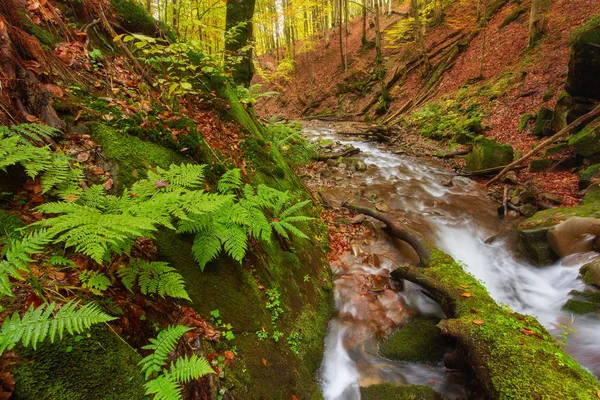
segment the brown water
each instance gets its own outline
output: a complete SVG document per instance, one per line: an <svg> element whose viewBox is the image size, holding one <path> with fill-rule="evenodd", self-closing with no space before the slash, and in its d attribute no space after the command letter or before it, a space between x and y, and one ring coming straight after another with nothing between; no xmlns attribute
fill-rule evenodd
<svg viewBox="0 0 600 400"><path fill-rule="evenodd" d="M582 290L585 286L577 277L580 266L599 254L593 253L575 255L552 266L539 269L517 258L516 246L508 239L486 244L485 238L509 230L516 220L503 220L497 216L495 204L486 196L485 188L466 178L456 176L434 161L403 155L395 155L378 148L376 143L354 142L336 134L336 126L324 123L305 123L305 135L310 138L329 138L361 148L360 158L368 164L366 172L335 171L332 177L334 184L332 188L322 190L327 197L338 202L349 200L353 203L373 208L384 204L395 218L423 234L456 259L465 263L465 268L483 282L497 301L507 303L516 311L535 315L554 335L563 332L562 323L577 331L569 334L567 351L596 375L600 374L600 345L594 332L600 332L600 322L594 318L568 315L560 310L572 289ZM375 235L355 239L351 251L332 267L334 271L337 314L330 324L321 374L323 393L327 400L342 399L352 400L360 398L359 387L383 382L430 385L450 399L466 398L460 374L446 372L443 366L390 361L378 356L378 344L382 338L400 329L405 321L415 315L444 316L439 307L421 292L419 288L407 282L400 288L389 281L389 272L398 265L411 262L414 256L409 249L403 250L380 230L374 229Z"/></svg>

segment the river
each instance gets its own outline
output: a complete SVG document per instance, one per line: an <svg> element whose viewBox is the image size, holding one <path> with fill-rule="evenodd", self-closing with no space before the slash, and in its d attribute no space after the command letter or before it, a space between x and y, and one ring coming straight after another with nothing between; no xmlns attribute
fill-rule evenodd
<svg viewBox="0 0 600 400"><path fill-rule="evenodd" d="M537 268L520 257L516 244L509 236L486 245L486 238L509 230L518 221L498 217L495 204L486 194L485 188L471 180L454 174L435 161L406 155L396 155L379 148L376 143L353 141L336 133L336 125L320 122L311 122L305 125L304 132L309 139L330 139L357 147L362 151L357 157L369 165L366 172L333 171L331 187L323 189L324 194L339 202L350 199L355 203L371 207L383 204L395 218L422 233L442 249L464 264L466 270L484 283L496 301L508 304L514 311L534 315L554 336L563 333L568 328L566 351L598 377L600 373L600 343L597 339L600 323L598 318L572 315L561 310L573 289L583 290L585 285L578 277L579 267L599 255L595 253L577 254L561 260L552 266ZM409 250L403 251L377 228L373 234L354 239L351 252L342 255L339 263L333 265L337 315L330 323L320 378L325 400L360 400L360 387L383 382L430 385L449 399L469 398L461 374L447 372L441 363L435 365L389 361L378 355L378 344L382 338L401 329L404 322L417 315L443 316L442 310L414 285L407 282L397 289L388 279L390 270L415 258Z"/></svg>

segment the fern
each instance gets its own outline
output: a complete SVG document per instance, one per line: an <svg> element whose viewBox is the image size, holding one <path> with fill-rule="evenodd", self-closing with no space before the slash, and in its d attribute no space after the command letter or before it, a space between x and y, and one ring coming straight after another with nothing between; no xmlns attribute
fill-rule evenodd
<svg viewBox="0 0 600 400"><path fill-rule="evenodd" d="M21 124L8 127L4 126L0 127L0 134L4 134L7 136L14 136L19 137L19 140L24 143L33 141L44 142L51 139L57 135L60 131L49 126L36 124Z"/></svg>
<svg viewBox="0 0 600 400"><path fill-rule="evenodd" d="M192 328L179 325L174 326L170 326L159 333L156 339L150 339L151 344L142 348L155 351L140 362L147 381L145 385L147 395L154 395L154 400L183 400L181 393L181 385L190 381L215 372L206 359L201 358L194 354L190 357L180 357L167 368L165 368L169 354L174 350L177 343L182 336ZM154 379L148 380L154 373L156 375Z"/></svg>
<svg viewBox="0 0 600 400"><path fill-rule="evenodd" d="M231 194L235 190L240 188L243 183L241 177L241 173L239 169L232 169L225 172L222 176L218 182L218 192L225 194Z"/></svg>
<svg viewBox="0 0 600 400"><path fill-rule="evenodd" d="M273 229L284 238L289 240L289 236L288 232L300 238L307 239L308 237L300 230L291 223L309 221L314 219L314 218L301 215L295 215L298 213L305 207L311 203L310 199L305 201L299 202L280 212L276 216L271 222ZM281 210L281 208L278 204L277 210Z"/></svg>
<svg viewBox="0 0 600 400"><path fill-rule="evenodd" d="M7 213L0 209L0 246L5 245L11 239L16 239L22 236L21 228L25 227L25 224L16 215Z"/></svg>
<svg viewBox="0 0 600 400"><path fill-rule="evenodd" d="M53 303L40 306L36 309L32 305L21 318L16 312L12 317L6 318L0 330L0 354L13 348L19 343L26 347L31 345L34 349L47 338L53 343L58 335L61 340L66 330L71 335L83 332L94 324L111 321L115 318L102 312L94 303L88 303L77 309L79 302L71 302L65 304L53 315L57 304Z"/></svg>
<svg viewBox="0 0 600 400"><path fill-rule="evenodd" d="M75 266L74 262L72 260L62 256L56 255L52 255L48 261L51 266L66 266L71 267Z"/></svg>
<svg viewBox="0 0 600 400"><path fill-rule="evenodd" d="M149 262L137 259L131 260L131 266L120 270L117 273L120 277L125 287L132 292L137 281L141 292L145 295L150 295L157 294L162 297L168 296L176 298L182 298L191 301L185 287L185 283L183 277L165 262Z"/></svg>
<svg viewBox="0 0 600 400"><path fill-rule="evenodd" d="M151 344L144 346L143 349L150 350L154 352L140 361L139 365L142 365L142 372L145 372L146 381L154 372L160 372L167 361L167 357L175 348L179 339L187 332L193 328L180 325L173 326L170 326L160 332L159 333L156 339L150 339Z"/></svg>
<svg viewBox="0 0 600 400"><path fill-rule="evenodd" d="M22 141L17 136L9 137L4 136L0 131L0 170L6 171L9 166L19 164L23 166L28 176L34 178L49 167L51 164L51 150L47 147L35 147Z"/></svg>
<svg viewBox="0 0 600 400"><path fill-rule="evenodd" d="M92 293L96 295L100 295L109 288L112 284L109 278L103 273L95 271L84 270L83 272L79 274L79 280L83 283L82 288L89 289Z"/></svg>

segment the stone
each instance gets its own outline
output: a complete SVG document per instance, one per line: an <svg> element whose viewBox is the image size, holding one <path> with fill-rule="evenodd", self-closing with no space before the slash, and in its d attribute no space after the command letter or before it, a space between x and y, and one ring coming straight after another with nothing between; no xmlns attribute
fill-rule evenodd
<svg viewBox="0 0 600 400"><path fill-rule="evenodd" d="M499 143L492 139L485 138L484 136L479 136L474 139L472 151L467 155L465 161L466 169L469 171L477 171L491 168L504 166L513 161L514 155L512 147L509 145Z"/></svg>
<svg viewBox="0 0 600 400"><path fill-rule="evenodd" d="M525 204L519 207L519 212L524 216L528 218L529 217L533 216L537 211L537 207L533 205L529 204Z"/></svg>
<svg viewBox="0 0 600 400"><path fill-rule="evenodd" d="M350 220L350 223L353 224L359 224L363 222L366 218L367 217L363 214L358 214Z"/></svg>
<svg viewBox="0 0 600 400"><path fill-rule="evenodd" d="M327 178L331 176L331 172L328 170L322 170L320 173L322 178Z"/></svg>
<svg viewBox="0 0 600 400"><path fill-rule="evenodd" d="M519 182L516 174L514 171L510 171L502 178L502 182L516 185Z"/></svg>
<svg viewBox="0 0 600 400"><path fill-rule="evenodd" d="M584 30L577 33L572 39L573 43L569 63L569 68L565 88L570 95L600 100L600 74L597 73L600 71L600 28L599 24L593 24L590 28Z"/></svg>
<svg viewBox="0 0 600 400"><path fill-rule="evenodd" d="M549 193L542 193L541 196L545 199L550 202L558 205L562 204L562 197Z"/></svg>
<svg viewBox="0 0 600 400"><path fill-rule="evenodd" d="M589 159L594 156L600 156L600 124L596 124L592 123L587 126L580 132L570 138L568 143L575 148L575 153Z"/></svg>
<svg viewBox="0 0 600 400"><path fill-rule="evenodd" d="M562 153L565 150L569 147L568 143L564 142L549 147L543 152L543 156L545 157Z"/></svg>
<svg viewBox="0 0 600 400"><path fill-rule="evenodd" d="M572 254L591 251L595 248L600 248L600 219L587 217L572 217L548 229L547 237L550 247L558 256L563 257Z"/></svg>
<svg viewBox="0 0 600 400"><path fill-rule="evenodd" d="M584 265L580 269L580 274L582 278L587 284L594 285L600 288L600 258L597 258L592 261Z"/></svg>
<svg viewBox="0 0 600 400"><path fill-rule="evenodd" d="M532 205L536 205L537 200L536 199L535 195L530 191L529 190L525 190L520 193L520 199L521 197L523 203L531 204Z"/></svg>
<svg viewBox="0 0 600 400"><path fill-rule="evenodd" d="M521 200L519 196L515 196L510 199L510 203L516 206L517 205L519 204Z"/></svg>
<svg viewBox="0 0 600 400"><path fill-rule="evenodd" d="M573 97L566 93L562 93L558 98L554 110L553 130L557 132L563 129L578 118L589 112L595 107L594 102L589 99L580 97ZM579 129L575 129L576 133L583 127L579 127Z"/></svg>
<svg viewBox="0 0 600 400"><path fill-rule="evenodd" d="M583 201L584 206L585 205L598 204L600 209L600 181L594 183L587 188L585 194Z"/></svg>
<svg viewBox="0 0 600 400"><path fill-rule="evenodd" d="M532 172L539 172L543 171L549 167L554 161L550 159L542 158L543 159L538 159L532 160L529 164L529 170Z"/></svg>
<svg viewBox="0 0 600 400"><path fill-rule="evenodd" d="M539 137L546 136L551 136L553 132L553 128L552 128L554 116L554 112L546 107L541 107L536 116L535 123L532 130L532 134Z"/></svg>
<svg viewBox="0 0 600 400"><path fill-rule="evenodd" d="M584 189L588 187L592 182L596 180L600 180L600 163L594 164L588 167L583 171L581 172L579 182L579 188Z"/></svg>
<svg viewBox="0 0 600 400"><path fill-rule="evenodd" d="M547 241L547 233L549 228L545 227L546 228L527 229L519 230L518 239L520 249L528 259L538 266L548 265L553 262L555 258Z"/></svg>
<svg viewBox="0 0 600 400"><path fill-rule="evenodd" d="M337 166L341 169L346 169L348 165L345 163L341 163Z"/></svg>
<svg viewBox="0 0 600 400"><path fill-rule="evenodd" d="M356 164L356 170L359 171L366 171L367 169L368 168L366 163L365 162L361 160L357 160L355 166Z"/></svg>
<svg viewBox="0 0 600 400"><path fill-rule="evenodd" d="M326 160L326 165L330 167L337 167L339 163L337 160L333 159L330 159Z"/></svg>
<svg viewBox="0 0 600 400"><path fill-rule="evenodd" d="M388 206L384 203L379 203L375 205L375 207L378 211L383 212L388 212L390 210L389 206Z"/></svg>

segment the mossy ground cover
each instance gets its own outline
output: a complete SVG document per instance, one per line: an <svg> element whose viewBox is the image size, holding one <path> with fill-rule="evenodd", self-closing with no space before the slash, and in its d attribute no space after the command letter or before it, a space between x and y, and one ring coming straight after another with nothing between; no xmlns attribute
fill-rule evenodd
<svg viewBox="0 0 600 400"><path fill-rule="evenodd" d="M38 346L37 350L27 349L19 352L19 356L23 358L23 361L12 369L17 384L12 398L18 400L44 399L53 400L88 400L92 399L103 400L139 400L145 398L144 378L138 365L142 357L105 326L100 326L91 330L89 334L65 338L53 344L45 343Z"/></svg>
<svg viewBox="0 0 600 400"><path fill-rule="evenodd" d="M426 386L416 385L399 386L391 384L385 383L362 388L360 391L362 400L443 400L442 396L431 388Z"/></svg>
<svg viewBox="0 0 600 400"><path fill-rule="evenodd" d="M403 325L399 332L381 343L379 350L380 354L384 357L392 360L412 362L429 362L433 363L441 361L450 344L448 339L442 336L440 329L436 326L439 320L426 318L417 318Z"/></svg>

